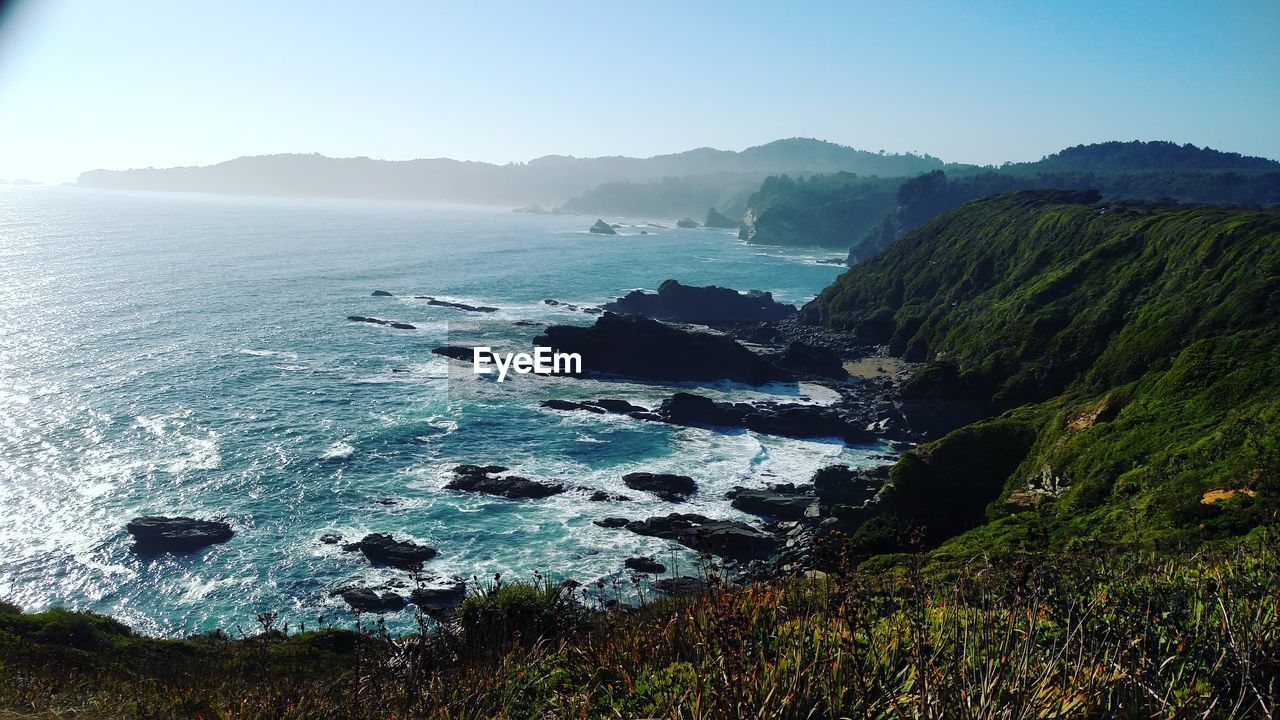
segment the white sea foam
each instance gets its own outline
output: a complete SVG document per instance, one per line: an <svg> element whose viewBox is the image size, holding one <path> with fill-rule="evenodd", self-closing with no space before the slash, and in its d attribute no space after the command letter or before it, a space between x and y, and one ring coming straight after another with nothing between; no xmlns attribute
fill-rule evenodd
<svg viewBox="0 0 1280 720"><path fill-rule="evenodd" d="M340 441L329 446L318 458L322 460L346 460L351 458L355 452L355 448L349 443Z"/></svg>
<svg viewBox="0 0 1280 720"><path fill-rule="evenodd" d="M236 351L245 355L261 357L270 357L296 360L299 356L296 352L288 351L280 351L264 349L255 349L241 348Z"/></svg>

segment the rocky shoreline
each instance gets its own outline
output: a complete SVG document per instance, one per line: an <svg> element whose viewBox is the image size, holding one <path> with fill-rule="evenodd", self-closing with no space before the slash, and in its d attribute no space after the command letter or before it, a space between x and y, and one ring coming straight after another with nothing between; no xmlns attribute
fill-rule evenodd
<svg viewBox="0 0 1280 720"><path fill-rule="evenodd" d="M694 383L727 379L754 385L772 382L810 382L835 392L835 402L719 401L693 391L676 391L652 409L617 398L546 399L540 405L551 412L625 415L640 421L800 438L835 438L852 445L886 444L898 450L927 437L936 423L933 417L917 423L897 375L850 376L849 361L885 356L884 349L807 324L792 306L775 303L767 292L742 293L722 287L689 287L670 279L653 295L638 290L608 305L592 326L550 325L532 341L564 352L582 352L585 372L648 380ZM816 551L825 538L875 514L893 455L886 453L885 464L869 468L829 465L811 476L758 487L736 487L724 496L732 507L758 520L749 522L678 512L648 517L622 517L609 509L631 498L573 485L563 480L527 478L509 473L505 466L465 464L454 467L443 490L483 494L515 502L533 502L566 492L581 492L601 505L600 527L670 540L702 554L727 581L749 581L822 569ZM373 566L409 571L422 582L406 596L404 582L374 587L344 585L331 591L356 611L382 613L412 606L443 612L466 596L462 579L421 576L423 565L438 554L437 549L377 532L342 548L363 554ZM140 551L189 553L230 539L235 533L226 522L152 516L135 519L128 527ZM677 505L702 492L695 477L633 471L620 479L629 489ZM653 579L653 588L671 594L690 592L702 579L672 576ZM652 558L634 557L619 561L624 570L646 576L664 574L666 567ZM496 309L415 296L441 307L485 314ZM444 346L431 351L462 363L470 360L471 348ZM412 325L353 315L351 321L409 329ZM325 535L320 543L342 543L337 535ZM387 291L374 291L376 297L395 297Z"/></svg>

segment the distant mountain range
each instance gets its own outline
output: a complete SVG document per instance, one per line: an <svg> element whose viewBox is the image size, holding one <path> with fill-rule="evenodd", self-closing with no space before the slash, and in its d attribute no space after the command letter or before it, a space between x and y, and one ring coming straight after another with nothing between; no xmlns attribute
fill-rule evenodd
<svg viewBox="0 0 1280 720"><path fill-rule="evenodd" d="M866 178L845 173L770 178L746 201L741 238L757 244L818 245L851 249L849 263L867 258L925 221L975 198L1024 189L1097 190L1107 200L1264 207L1280 205L1280 161L1161 141L1132 141L1073 146L1034 162L985 167L950 165L908 178Z"/></svg>
<svg viewBox="0 0 1280 720"><path fill-rule="evenodd" d="M668 178L709 175L746 178L755 185L767 175L783 173L806 174L845 171L861 175L912 176L944 167L943 161L927 155L874 153L818 140L792 138L734 152L704 148L646 158L613 156L592 158L545 156L528 162L502 165L444 159L393 161L366 158L331 158L316 154L284 154L240 158L210 166L159 169L97 170L80 174L77 185L91 188L266 195L397 199L508 205L539 204L557 205L609 182L647 183Z"/></svg>

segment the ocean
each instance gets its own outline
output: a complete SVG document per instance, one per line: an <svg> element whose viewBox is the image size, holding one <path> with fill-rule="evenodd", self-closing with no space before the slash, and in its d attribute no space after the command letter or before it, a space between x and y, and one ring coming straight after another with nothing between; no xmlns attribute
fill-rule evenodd
<svg viewBox="0 0 1280 720"><path fill-rule="evenodd" d="M676 511L753 520L730 507L722 494L733 487L804 481L821 465L873 465L883 448L676 427L621 416L555 412L538 407L545 398L620 398L651 407L684 385L520 375L503 382L450 369L431 349L462 336L527 347L538 330L515 322L591 324L594 317L545 300L590 307L673 277L687 284L770 290L779 301L803 304L843 270L822 262L833 250L749 247L728 230L676 229L671 219L605 219L625 224L616 237L587 234L594 217L523 215L496 209L402 203L92 191L69 188L0 188L0 552L0 597L32 611L59 606L107 613L149 634L173 636L252 625L257 614L271 611L290 623L349 625L353 617L333 588L401 581L405 575L318 540L328 532L353 542L369 532L389 532L439 549L424 570L439 576L571 578L583 583L624 581L623 558L640 554L693 566L694 556L671 542L592 525L601 516L647 517ZM123 527L131 517L144 514L225 517L237 531L232 541L189 555L139 555ZM521 502L442 489L458 463L501 464L521 475L632 496L634 502L590 502L583 492ZM620 476L631 471L673 472L693 476L701 489L688 503L673 505L625 488ZM721 383L696 389L713 397L826 402L833 393L817 386L781 384L759 388ZM495 313L471 313L427 304L413 294L500 308ZM413 323L415 331L349 321L353 314ZM410 627L411 612L387 615L391 627Z"/></svg>

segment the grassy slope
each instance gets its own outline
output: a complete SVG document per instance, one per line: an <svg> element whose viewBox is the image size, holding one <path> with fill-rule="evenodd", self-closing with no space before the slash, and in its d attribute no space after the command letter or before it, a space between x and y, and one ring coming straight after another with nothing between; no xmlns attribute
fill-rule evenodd
<svg viewBox="0 0 1280 720"><path fill-rule="evenodd" d="M834 327L889 341L892 350L957 366L966 387L979 388L1006 417L964 429L904 458L892 473L888 505L908 520L936 529L934 540L990 519L996 521L950 543L960 551L1012 549L1079 539L1183 545L1238 534L1275 517L1280 416L1280 212L1201 208L1104 207L1073 203L1069 193L1021 192L975 201L934 220L837 280L805 311ZM971 493L991 503L983 514L958 506L950 516L926 500ZM1202 493L1215 489L1252 491L1212 505L1201 504ZM957 455L984 458L984 466L966 465ZM885 530L873 524L864 534Z"/></svg>
<svg viewBox="0 0 1280 720"><path fill-rule="evenodd" d="M1131 555L1088 554L1015 563L973 563L950 580L931 579L912 561L893 573L865 573L847 567L832 576L736 590L717 585L703 595L588 615L565 602L564 592L515 584L474 597L458 625L424 638L329 630L290 635L275 630L235 641L219 635L174 642L138 637L109 619L57 612L20 616L0 606L0 709L26 717L139 718L683 718L687 719L857 717L1071 718L1150 717L1261 718L1271 716L1280 700L1280 573L1273 534L1252 539L1231 550L1169 562Z"/></svg>

